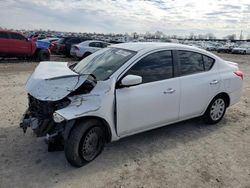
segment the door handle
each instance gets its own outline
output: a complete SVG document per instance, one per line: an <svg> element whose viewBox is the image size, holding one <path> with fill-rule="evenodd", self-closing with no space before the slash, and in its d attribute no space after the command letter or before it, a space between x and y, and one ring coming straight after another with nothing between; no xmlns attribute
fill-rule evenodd
<svg viewBox="0 0 250 188"><path fill-rule="evenodd" d="M175 92L177 90L171 89L173 88L168 88L167 90L162 93L167 94L171 94Z"/></svg>
<svg viewBox="0 0 250 188"><path fill-rule="evenodd" d="M212 80L214 81L210 82L210 85L214 85L219 83L219 81L217 80Z"/></svg>

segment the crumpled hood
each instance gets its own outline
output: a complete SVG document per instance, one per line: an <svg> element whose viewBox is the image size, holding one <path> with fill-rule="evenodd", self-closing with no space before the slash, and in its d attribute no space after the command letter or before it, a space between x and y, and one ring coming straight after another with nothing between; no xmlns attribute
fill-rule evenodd
<svg viewBox="0 0 250 188"><path fill-rule="evenodd" d="M36 68L28 80L25 87L26 90L29 94L37 99L45 101L56 101L61 99L65 97L84 83L88 76L86 75L80 75L71 70L67 65L67 62L41 62Z"/></svg>

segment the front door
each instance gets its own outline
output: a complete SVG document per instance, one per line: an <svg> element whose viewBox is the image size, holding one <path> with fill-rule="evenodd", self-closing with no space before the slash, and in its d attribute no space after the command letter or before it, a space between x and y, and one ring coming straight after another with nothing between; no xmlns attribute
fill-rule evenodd
<svg viewBox="0 0 250 188"><path fill-rule="evenodd" d="M127 71L125 75L137 75L142 77L142 84L136 86L117 88L116 91L117 126L117 131L119 136L123 136L136 133L141 131L158 127L177 120L179 113L179 103L180 93L179 78L174 78L173 71L173 60L171 51L161 51L157 52L154 52L144 57L140 60Z"/></svg>

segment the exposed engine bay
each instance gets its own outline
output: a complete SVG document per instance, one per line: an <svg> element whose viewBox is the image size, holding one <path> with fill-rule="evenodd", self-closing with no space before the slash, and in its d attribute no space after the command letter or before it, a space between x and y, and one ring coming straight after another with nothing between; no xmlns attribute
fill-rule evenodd
<svg viewBox="0 0 250 188"><path fill-rule="evenodd" d="M90 79L87 79L81 86L71 93L66 97L57 101L44 101L37 99L29 94L28 95L28 108L25 113L23 117L23 119L20 125L25 133L27 129L30 126L34 132L38 137L45 136L49 133L49 134L53 134L55 132L56 124L53 119L53 113L57 110L64 108L69 105L71 101L68 97L71 96L90 93L89 92L94 88L95 83Z"/></svg>

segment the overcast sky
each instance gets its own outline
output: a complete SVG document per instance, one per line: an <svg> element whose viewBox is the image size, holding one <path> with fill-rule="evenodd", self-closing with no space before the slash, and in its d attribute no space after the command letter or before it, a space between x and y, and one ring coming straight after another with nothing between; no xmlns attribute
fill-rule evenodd
<svg viewBox="0 0 250 188"><path fill-rule="evenodd" d="M135 31L139 33L154 32L158 30L170 35L174 34L186 36L191 32L198 34L205 34L210 32L214 33L218 38L226 35L236 33L238 38L242 29L245 37L250 35L250 0L196 0L115 0L112 1L104 0L97 1L93 0L5 0L0 0L0 27L19 29L49 29L62 31L85 32L122 33L128 32L130 33Z"/></svg>

